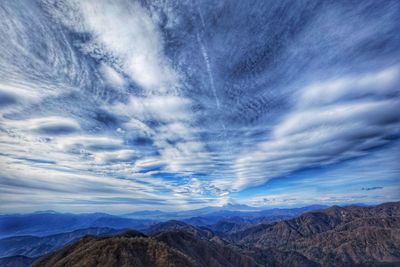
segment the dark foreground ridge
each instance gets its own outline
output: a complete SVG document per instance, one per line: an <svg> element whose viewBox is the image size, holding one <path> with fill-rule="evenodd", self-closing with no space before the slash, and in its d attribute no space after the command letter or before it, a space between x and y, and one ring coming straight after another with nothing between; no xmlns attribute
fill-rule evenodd
<svg viewBox="0 0 400 267"><path fill-rule="evenodd" d="M362 207L358 206L340 207L334 206L330 208L318 211L305 213L293 219L278 222L258 224L222 238L208 229L191 226L178 221L172 221L151 229L146 235L133 231L109 237L86 236L77 242L45 256L35 261L32 266L166 266L195 266L199 267L224 266L382 266L400 266L400 202L383 204L373 207Z"/></svg>
<svg viewBox="0 0 400 267"><path fill-rule="evenodd" d="M106 238L88 236L76 243L42 258L35 262L32 266L125 266L189 266L206 266L208 262L214 266L255 266L250 258L241 255L228 248L224 252L225 246L206 240L202 240L189 233L181 231L170 231L152 237L148 237L141 234L128 233Z"/></svg>

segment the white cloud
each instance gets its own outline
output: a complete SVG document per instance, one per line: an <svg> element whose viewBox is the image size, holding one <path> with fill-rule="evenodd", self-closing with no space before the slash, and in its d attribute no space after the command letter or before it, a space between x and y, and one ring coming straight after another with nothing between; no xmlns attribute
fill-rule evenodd
<svg viewBox="0 0 400 267"><path fill-rule="evenodd" d="M400 81L400 66L396 65L382 70L375 73L369 73L362 75L351 76L343 77L329 81L325 81L321 83L317 83L305 88L301 94L298 104L299 107L320 106L326 105L342 99L344 100L364 97L370 95L382 97L398 92L399 88L398 88Z"/></svg>
<svg viewBox="0 0 400 267"><path fill-rule="evenodd" d="M171 141L179 141L183 137L188 138L196 134L199 130L194 127L188 127L185 123L178 121L177 121L162 126L158 128L158 134L162 136L165 139L167 139Z"/></svg>
<svg viewBox="0 0 400 267"><path fill-rule="evenodd" d="M169 95L157 95L159 96L152 95L154 96L142 97L131 96L127 104L122 103L118 104L113 107L114 112L119 114L136 118L141 121L144 120L155 120L164 122L187 121L192 119L190 111L190 106L191 102L187 98Z"/></svg>
<svg viewBox="0 0 400 267"><path fill-rule="evenodd" d="M20 84L16 85L4 83L0 83L0 97L5 98L5 97L10 98L10 100L16 104L17 103L21 104L26 103L33 103L37 102L41 99L41 95L39 94L38 90L32 90L32 88L27 85L24 85L26 86ZM6 103L4 103L4 106L6 106Z"/></svg>
<svg viewBox="0 0 400 267"><path fill-rule="evenodd" d="M100 65L100 71L105 79L107 84L115 88L121 88L126 86L126 82L123 76L119 73L113 68L103 63L103 64Z"/></svg>
<svg viewBox="0 0 400 267"><path fill-rule="evenodd" d="M55 140L55 141L60 148L67 151L76 148L83 148L90 151L95 150L99 148L103 148L105 150L115 150L113 149L119 147L123 144L121 139L106 136L86 135L72 135L74 136L60 137Z"/></svg>
<svg viewBox="0 0 400 267"><path fill-rule="evenodd" d="M125 161L133 160L131 159L135 156L135 152L132 150L124 149L120 149L122 150L113 151L109 151L95 152L94 155L94 160L96 164L104 164Z"/></svg>
<svg viewBox="0 0 400 267"><path fill-rule="evenodd" d="M22 120L5 120L4 122L10 129L15 128L23 132L27 131L35 133L39 135L47 135L52 136L72 133L80 130L80 126L78 122L74 119L65 117L57 116L49 116L47 117L33 118Z"/></svg>
<svg viewBox="0 0 400 267"><path fill-rule="evenodd" d="M168 144L159 142L159 146L163 148L160 151L161 156L165 162L168 162L168 166L167 170L172 172L183 173L191 173L204 171L205 166L211 166L211 162L210 160L209 153L205 151L203 143L199 142L191 142L181 141L173 145Z"/></svg>
<svg viewBox="0 0 400 267"><path fill-rule="evenodd" d="M258 144L249 151L242 153L235 162L236 180L230 187L235 190L262 184L271 179L308 167L317 167L339 162L368 154L367 150L381 146L389 142L392 137L400 134L400 120L397 114L400 109L400 100L388 97L387 94L400 91L397 75L400 69L396 66L378 72L374 74L368 73L361 76L351 76L342 78L338 81L331 81L307 87L303 90L293 111L288 114L282 121L275 126L269 140ZM369 95L373 93L373 98Z"/></svg>
<svg viewBox="0 0 400 267"><path fill-rule="evenodd" d="M167 91L176 86L178 79L177 75L170 65L163 52L163 41L157 25L147 10L142 7L138 2L126 1L122 0L118 1L96 1L78 1L74 7L79 7L79 13L83 18L83 25L75 23L70 20L67 24L72 25L77 31L88 31L93 34L94 40L84 45L84 51L97 55L100 50L104 55L111 54L115 62L129 77L146 90L156 92Z"/></svg>

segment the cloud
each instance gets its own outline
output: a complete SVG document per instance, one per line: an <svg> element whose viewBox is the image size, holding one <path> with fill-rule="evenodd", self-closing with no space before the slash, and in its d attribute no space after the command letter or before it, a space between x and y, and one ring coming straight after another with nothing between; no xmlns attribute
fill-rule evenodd
<svg viewBox="0 0 400 267"><path fill-rule="evenodd" d="M49 117L35 118L19 121L13 121L12 123L13 127L16 127L34 132L41 135L53 136L70 134L76 132L80 130L80 124L73 119L59 116L51 116Z"/></svg>
<svg viewBox="0 0 400 267"><path fill-rule="evenodd" d="M391 97L399 90L399 82L397 78L400 73L398 65L373 73L366 73L362 75L344 77L337 81L329 81L304 88L294 109L279 123L275 126L268 141L257 144L252 151L244 153L237 159L235 167L237 174L237 179L232 188L237 189L259 185L273 178L286 175L305 168L319 167L367 155L369 150L388 144L391 140L400 136L400 120L396 113L400 108L400 99Z"/></svg>
<svg viewBox="0 0 400 267"><path fill-rule="evenodd" d="M2 81L4 82L0 82L0 112L3 114L14 112L20 110L24 107L30 105L38 103L45 97L45 93L38 88L38 85L34 85L30 86L26 84L10 83ZM49 91L49 96L53 95Z"/></svg>
<svg viewBox="0 0 400 267"><path fill-rule="evenodd" d="M101 58L118 67L128 76L139 85L147 90L157 92L169 90L176 85L178 78L176 73L172 68L163 54L163 42L161 34L158 29L157 20L152 17L148 10L144 9L138 2L120 0L116 1L83 1L71 2L69 10L76 10L75 14L71 17L62 16L65 24L79 32L90 32L93 38L88 42L82 44L82 50L96 58ZM106 69L105 74L108 79L121 81L113 71ZM79 23L79 17L83 19L83 23ZM56 16L60 17L59 13L55 13Z"/></svg>
<svg viewBox="0 0 400 267"><path fill-rule="evenodd" d="M113 87L119 88L124 87L128 84L127 83L122 75L112 67L108 66L108 65L103 63L103 64L100 65L99 69L102 75L105 79L107 84Z"/></svg>
<svg viewBox="0 0 400 267"><path fill-rule="evenodd" d="M187 98L170 95L162 95L158 96L137 97L131 96L126 104L121 103L116 105L113 109L118 114L136 118L140 121L148 121L152 120L159 121L166 123L180 121L190 121L192 118L190 112L190 107L191 101Z"/></svg>
<svg viewBox="0 0 400 267"><path fill-rule="evenodd" d="M64 150L69 151L82 149L92 151L113 151L117 150L122 147L122 140L116 138L105 136L101 136L79 135L76 135L68 137L60 138L56 140L57 145Z"/></svg>
<svg viewBox="0 0 400 267"><path fill-rule="evenodd" d="M315 84L305 89L299 99L298 104L300 107L315 106L324 106L339 101L349 101L371 97L376 97L379 99L384 99L397 94L399 90L398 86L400 82L400 66L395 65L373 73L369 73L360 76L358 75L338 78L333 80Z"/></svg>
<svg viewBox="0 0 400 267"><path fill-rule="evenodd" d="M17 97L11 93L5 92L0 92L0 106L1 108L5 107L9 105L13 105L17 103Z"/></svg>
<svg viewBox="0 0 400 267"><path fill-rule="evenodd" d="M121 150L114 151L98 152L94 154L94 157L95 163L100 164L106 164L124 161L130 161L135 158L135 152L132 150L125 149L121 149Z"/></svg>

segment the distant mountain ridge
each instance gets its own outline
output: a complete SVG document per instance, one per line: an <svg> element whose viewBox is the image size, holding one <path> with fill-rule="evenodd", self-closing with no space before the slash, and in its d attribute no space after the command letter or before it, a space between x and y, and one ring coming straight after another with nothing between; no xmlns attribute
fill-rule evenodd
<svg viewBox="0 0 400 267"><path fill-rule="evenodd" d="M117 216L104 213L85 213L81 214L65 213L61 213L54 211L39 211L27 214L10 214L0 215L0 238L22 235L44 236L74 231L75 230L96 227L107 227L117 229L124 229L128 228L142 230L147 228L154 223L171 220L180 220L198 226L208 226L216 223L223 219L238 217L245 218L248 223L258 223L266 218L272 221L276 220L287 219L298 215L306 211L320 209L326 206L316 205L299 208L287 209L281 209L257 210L253 207L243 205L229 204L222 207L207 207L200 209L179 212L145 211L136 212L129 215Z"/></svg>
<svg viewBox="0 0 400 267"><path fill-rule="evenodd" d="M288 219L292 218L301 214L308 211L317 210L322 209L328 207L323 205L312 205L299 208L277 208L255 211L246 211L224 210L219 210L202 216L198 216L182 220L188 223L199 226L205 226L210 227L214 224L218 223L222 220L226 220L235 221L235 218L239 218L239 221L249 224L255 224L260 223L264 221L276 221Z"/></svg>
<svg viewBox="0 0 400 267"><path fill-rule="evenodd" d="M8 257L18 255L24 256L32 258L38 257L46 254L62 247L67 244L74 242L86 235L104 236L117 234L122 231L110 228L88 228L86 229L81 229L70 232L51 235L43 237L33 236L23 236L9 237L0 239L0 257Z"/></svg>
<svg viewBox="0 0 400 267"><path fill-rule="evenodd" d="M0 215L0 238L23 235L44 236L74 231L80 229L103 227L107 227L117 229L124 229L128 228L139 229L144 229L153 223L151 220L145 220L124 218L103 213L87 213L83 214L61 213L52 211L50 212L38 212L27 214L20 214Z"/></svg>
<svg viewBox="0 0 400 267"><path fill-rule="evenodd" d="M238 211L236 212L245 211L259 211L263 209L249 206L242 204L234 204L230 203L223 206L210 206L202 208L191 210L175 211L165 212L158 210L148 210L138 211L120 215L123 217L136 219L138 218L155 219L160 220L187 219L196 216L202 216L221 211Z"/></svg>
<svg viewBox="0 0 400 267"><path fill-rule="evenodd" d="M198 209L173 212L164 212L159 210L147 211L148 210L134 212L121 215L122 217L134 219L140 219L163 220L161 221L170 220L184 220L189 222L190 219L201 217L214 220L210 224L214 223L218 220L225 218L234 217L236 216L245 217L279 216L280 215L294 216L307 211L325 208L329 206L323 205L313 205L297 208L279 208L265 209L265 207L253 207L242 204L233 204L231 203L220 207L206 207Z"/></svg>

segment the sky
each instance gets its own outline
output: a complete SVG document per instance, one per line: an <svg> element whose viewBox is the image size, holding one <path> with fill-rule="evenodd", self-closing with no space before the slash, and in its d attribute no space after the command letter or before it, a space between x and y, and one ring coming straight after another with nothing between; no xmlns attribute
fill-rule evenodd
<svg viewBox="0 0 400 267"><path fill-rule="evenodd" d="M400 200L400 1L382 0L289 1L261 0L240 1L218 0L141 0L75 0L5 0L0 2L0 213L10 213L52 209L57 211L122 213L139 210L181 210L238 203L261 207L281 207L317 204L379 203Z"/></svg>

